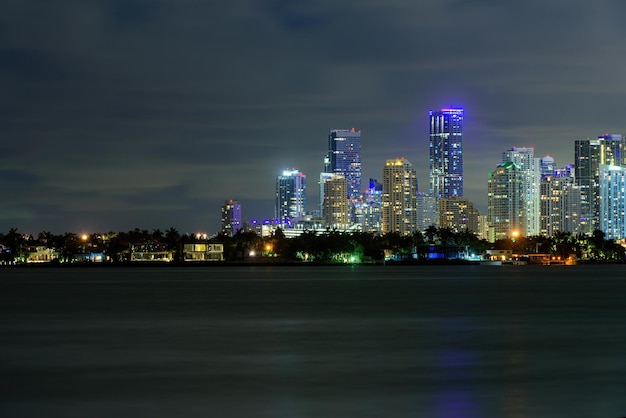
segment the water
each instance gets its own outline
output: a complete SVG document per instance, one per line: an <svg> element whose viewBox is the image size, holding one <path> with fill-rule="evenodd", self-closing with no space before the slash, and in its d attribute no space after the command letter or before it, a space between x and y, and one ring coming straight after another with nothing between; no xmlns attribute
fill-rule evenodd
<svg viewBox="0 0 626 418"><path fill-rule="evenodd" d="M390 417L626 417L626 266L536 267L532 266L394 267L277 267L2 269L0 277L0 417Z"/></svg>

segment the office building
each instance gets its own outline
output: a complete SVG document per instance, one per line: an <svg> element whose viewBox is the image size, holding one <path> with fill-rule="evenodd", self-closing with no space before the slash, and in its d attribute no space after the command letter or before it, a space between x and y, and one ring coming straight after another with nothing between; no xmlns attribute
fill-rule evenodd
<svg viewBox="0 0 626 418"><path fill-rule="evenodd" d="M626 198L625 194L626 186L626 168L614 165L607 165L601 164L599 168L599 229L605 233L607 239L612 239L616 240L626 238Z"/></svg>
<svg viewBox="0 0 626 418"><path fill-rule="evenodd" d="M595 139L584 139L575 141L575 174L576 184L580 187L581 195L581 231L588 234L600 228L600 189L600 165L607 165L622 166L624 162L624 142L622 136L618 134L602 135Z"/></svg>
<svg viewBox="0 0 626 418"><path fill-rule="evenodd" d="M477 231L477 235L479 239L483 239L488 240L490 239L488 219L488 215L482 214L484 215L479 215L479 230Z"/></svg>
<svg viewBox="0 0 626 418"><path fill-rule="evenodd" d="M324 199L323 216L326 228L344 230L349 227L349 209L347 193L347 180L343 175L335 174L324 180Z"/></svg>
<svg viewBox="0 0 626 418"><path fill-rule="evenodd" d="M545 179L541 182L540 213L540 234L546 236L552 236L558 232L565 232L578 233L580 230L580 218L581 202L580 187L576 185L573 176L569 175L554 175ZM566 169L556 169L554 173L566 172Z"/></svg>
<svg viewBox="0 0 626 418"><path fill-rule="evenodd" d="M231 199L225 201L221 211L222 231L223 232L230 236L234 235L242 228L241 205L235 200Z"/></svg>
<svg viewBox="0 0 626 418"><path fill-rule="evenodd" d="M342 175L346 179L348 195L351 202L358 200L361 193L361 131L357 131L354 128L350 129L331 129L328 138L328 153L324 163L326 172Z"/></svg>
<svg viewBox="0 0 626 418"><path fill-rule="evenodd" d="M335 175L334 173L327 172L320 173L319 181L318 186L319 184L319 210L320 216L323 216L324 211L325 193L325 184L326 180L332 179Z"/></svg>
<svg viewBox="0 0 626 418"><path fill-rule="evenodd" d="M306 212L306 176L297 170L285 170L277 177L276 184L276 195L275 218L283 224L292 220L299 219L305 216Z"/></svg>
<svg viewBox="0 0 626 418"><path fill-rule="evenodd" d="M488 180L488 205L487 222L489 225L489 241L511 238L517 235L527 235L526 226L527 225L525 217L526 213L524 202L524 192L522 187L524 179L523 173L518 165L510 161L499 164L494 171L489 173Z"/></svg>
<svg viewBox="0 0 626 418"><path fill-rule="evenodd" d="M431 226L438 226L438 216L437 199L427 193L417 192L417 230L424 231Z"/></svg>
<svg viewBox="0 0 626 418"><path fill-rule="evenodd" d="M439 111L429 111L430 125L429 157L430 179L430 195L437 199L463 195L464 174L463 167L463 120L464 110L459 108L446 108Z"/></svg>
<svg viewBox="0 0 626 418"><path fill-rule="evenodd" d="M541 172L541 182L548 177L554 176L554 172L556 168L556 164L554 158L548 155L541 158L540 168Z"/></svg>
<svg viewBox="0 0 626 418"><path fill-rule="evenodd" d="M395 158L397 159L387 160L383 169L382 190L382 234L394 232L404 235L408 235L417 230L417 176L416 171L411 163L407 160L403 158Z"/></svg>
<svg viewBox="0 0 626 418"><path fill-rule="evenodd" d="M479 212L467 198L461 197L452 197L439 199L438 205L439 215L439 228L448 228L456 233L463 232L468 232L479 233Z"/></svg>
<svg viewBox="0 0 626 418"><path fill-rule="evenodd" d="M540 196L541 164L540 159L534 157L534 148L530 147L514 147L503 152L502 158L502 162L513 162L519 167L521 176L523 195L523 209L526 212L524 216L526 223L524 229L524 235L532 236L540 234Z"/></svg>
<svg viewBox="0 0 626 418"><path fill-rule="evenodd" d="M382 232L382 183L380 183L375 179L369 179L369 186L362 197L354 206L356 223L360 225L363 232L380 233Z"/></svg>

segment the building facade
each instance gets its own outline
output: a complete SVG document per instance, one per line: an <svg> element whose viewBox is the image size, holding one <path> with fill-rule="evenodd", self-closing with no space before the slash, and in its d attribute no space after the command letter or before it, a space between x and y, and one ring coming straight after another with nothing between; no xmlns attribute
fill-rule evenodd
<svg viewBox="0 0 626 418"><path fill-rule="evenodd" d="M555 175L546 178L541 182L540 213L540 234L546 236L552 236L558 232L565 232L578 233L580 230L580 220L581 202L580 187L576 186L573 176L561 176Z"/></svg>
<svg viewBox="0 0 626 418"><path fill-rule="evenodd" d="M370 179L368 188L366 189L362 199L355 204L355 215L356 223L360 225L363 232L382 233L382 184L375 179Z"/></svg>
<svg viewBox="0 0 626 418"><path fill-rule="evenodd" d="M328 138L328 153L325 159L325 171L330 173L342 175L346 180L349 199L352 201L358 200L361 193L361 131L353 129L331 129Z"/></svg>
<svg viewBox="0 0 626 418"><path fill-rule="evenodd" d="M544 156L540 159L541 181L542 181L549 177L553 177L556 169L556 164L554 158L549 155Z"/></svg>
<svg viewBox="0 0 626 418"><path fill-rule="evenodd" d="M285 170L277 177L276 184L276 195L275 218L283 222L304 217L306 213L306 176L295 169L293 170Z"/></svg>
<svg viewBox="0 0 626 418"><path fill-rule="evenodd" d="M427 193L417 192L417 230L424 231L430 226L438 226L438 212L437 199L433 196Z"/></svg>
<svg viewBox="0 0 626 418"><path fill-rule="evenodd" d="M336 174L324 181L324 201L323 216L326 228L344 230L349 227L349 209L347 193L347 182L346 177Z"/></svg>
<svg viewBox="0 0 626 418"><path fill-rule="evenodd" d="M479 233L479 212L467 198L460 197L441 198L438 204L439 216L439 228L450 228L454 233L467 232Z"/></svg>
<svg viewBox="0 0 626 418"><path fill-rule="evenodd" d="M517 234L527 235L524 202L524 192L522 188L523 180L523 176L520 167L513 162L505 162L498 165L494 171L489 173L488 180L488 206L487 221L489 225L489 241L511 238Z"/></svg>
<svg viewBox="0 0 626 418"><path fill-rule="evenodd" d="M228 235L231 236L235 235L242 227L241 206L236 200L230 199L225 201L221 211L222 231L223 232Z"/></svg>
<svg viewBox="0 0 626 418"><path fill-rule="evenodd" d="M390 160L388 159L383 169L382 184L382 234L394 232L404 235L408 235L417 230L417 176L416 171L408 160L401 158Z"/></svg>
<svg viewBox="0 0 626 418"><path fill-rule="evenodd" d="M616 134L602 135L595 139L584 139L575 141L575 174L576 184L580 187L581 195L581 232L589 234L594 230L600 228L600 165L624 166L624 141L622 135Z"/></svg>
<svg viewBox="0 0 626 418"><path fill-rule="evenodd" d="M328 180L334 178L335 174L328 172L322 172L320 174L318 186L319 186L319 216L323 216L324 211L325 199L325 182Z"/></svg>
<svg viewBox="0 0 626 418"><path fill-rule="evenodd" d="M520 169L523 194L523 209L526 212L524 216L526 221L525 231L524 235L532 236L540 234L540 193L541 171L541 163L540 159L534 157L534 148L530 147L514 147L503 152L502 158L502 162L514 162Z"/></svg>
<svg viewBox="0 0 626 418"><path fill-rule="evenodd" d="M463 166L463 122L464 110L460 108L446 108L439 111L429 111L430 132L429 147L430 194L438 199L456 196L463 196L464 175Z"/></svg>
<svg viewBox="0 0 626 418"><path fill-rule="evenodd" d="M599 228L606 234L606 238L616 240L626 238L626 198L625 194L626 186L626 168L614 165L604 165L603 163L600 167L599 188L600 192L599 201Z"/></svg>

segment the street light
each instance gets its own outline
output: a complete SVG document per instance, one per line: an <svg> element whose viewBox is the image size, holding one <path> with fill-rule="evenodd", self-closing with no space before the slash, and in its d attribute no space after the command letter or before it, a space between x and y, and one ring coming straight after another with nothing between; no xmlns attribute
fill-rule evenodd
<svg viewBox="0 0 626 418"><path fill-rule="evenodd" d="M88 239L88 235L85 233L84 232L81 236L82 244L82 255L83 261L85 260L89 260L89 256L86 256L86 244Z"/></svg>

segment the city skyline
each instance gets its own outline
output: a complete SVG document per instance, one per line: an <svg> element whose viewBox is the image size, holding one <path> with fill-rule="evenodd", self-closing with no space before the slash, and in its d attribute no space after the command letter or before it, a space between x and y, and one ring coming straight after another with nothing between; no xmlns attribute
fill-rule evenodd
<svg viewBox="0 0 626 418"><path fill-rule="evenodd" d="M614 1L553 3L425 2L417 4L361 2L358 7L344 2L250 2L226 4L126 1L75 2L63 0L49 4L27 0L0 5L1 86L0 147L0 231L14 227L23 232L102 231L175 227L182 232L216 232L220 227L220 209L226 199L240 202L244 219L273 217L275 178L285 167L297 167L315 183L325 151L328 129L354 127L362 131L362 179L379 178L386 159L404 157L416 167L420 193L428 191L428 109L464 107L464 196L486 213L487 179L505 149L532 146L537 157L552 155L558 167L574 162L573 141L626 131L622 108L625 26L626 4ZM318 201L315 187L308 187L309 206ZM348 20L352 26L350 31L343 30Z"/></svg>

